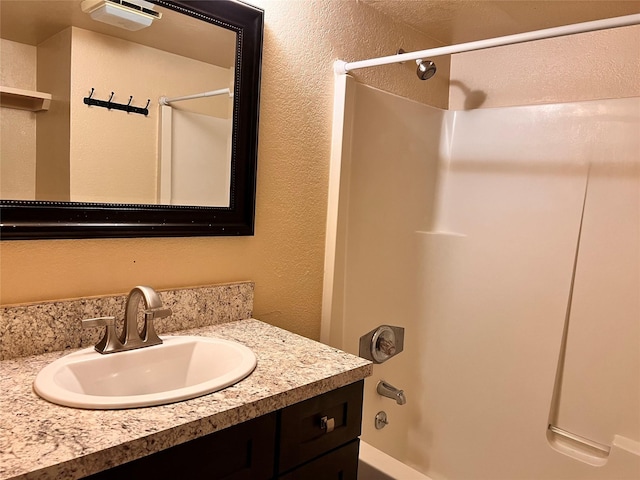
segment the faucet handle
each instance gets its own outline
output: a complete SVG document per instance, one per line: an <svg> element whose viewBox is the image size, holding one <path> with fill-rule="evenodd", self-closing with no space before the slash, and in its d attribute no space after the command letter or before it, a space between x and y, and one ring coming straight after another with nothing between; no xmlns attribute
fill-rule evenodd
<svg viewBox="0 0 640 480"><path fill-rule="evenodd" d="M162 344L162 340L158 336L155 330L153 320L160 318L164 318L172 315L172 309L166 309L158 308L156 309L149 309L144 311L144 327L142 333L142 339L146 346Z"/></svg>
<svg viewBox="0 0 640 480"><path fill-rule="evenodd" d="M153 320L159 318L164 318L172 315L172 310L167 308L168 309L157 308L159 309L150 309L144 311L144 315L145 321Z"/></svg>
<svg viewBox="0 0 640 480"><path fill-rule="evenodd" d="M115 317L98 317L96 318L82 319L82 327L95 327L104 326L108 327L111 326L115 326Z"/></svg>
<svg viewBox="0 0 640 480"><path fill-rule="evenodd" d="M103 338L93 347L100 353L108 353L116 351L122 347L122 343L118 340L115 329L115 317L96 317L98 318L82 319L82 327L95 327L106 326Z"/></svg>

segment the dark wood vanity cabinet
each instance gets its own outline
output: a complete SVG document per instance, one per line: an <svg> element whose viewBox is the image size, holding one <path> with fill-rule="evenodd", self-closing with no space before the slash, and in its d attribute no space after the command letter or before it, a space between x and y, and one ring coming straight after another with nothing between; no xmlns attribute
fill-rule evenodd
<svg viewBox="0 0 640 480"><path fill-rule="evenodd" d="M285 408L278 412L278 433L276 470L279 478L284 480L303 479L341 480L356 479L359 446L362 418L363 380ZM323 418L330 427L323 426Z"/></svg>
<svg viewBox="0 0 640 480"><path fill-rule="evenodd" d="M275 447L274 440L274 433L276 429L276 413L272 413L221 431L170 448L85 478L92 480L130 480L161 479L165 480L217 479L240 480L265 480L271 478L270 472L273 472Z"/></svg>
<svg viewBox="0 0 640 480"><path fill-rule="evenodd" d="M271 479L290 480L356 480L362 416L363 380L255 419L185 443L94 475L85 478L89 480L133 479L155 479L267 480Z"/></svg>

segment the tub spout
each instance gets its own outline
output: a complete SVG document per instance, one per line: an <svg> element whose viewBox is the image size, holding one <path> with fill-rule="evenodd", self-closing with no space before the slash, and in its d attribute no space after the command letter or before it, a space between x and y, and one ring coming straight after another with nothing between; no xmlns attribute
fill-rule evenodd
<svg viewBox="0 0 640 480"><path fill-rule="evenodd" d="M378 394L392 399L396 401L398 405L402 405L406 404L406 398L403 390L400 390L383 380L378 382L376 390Z"/></svg>

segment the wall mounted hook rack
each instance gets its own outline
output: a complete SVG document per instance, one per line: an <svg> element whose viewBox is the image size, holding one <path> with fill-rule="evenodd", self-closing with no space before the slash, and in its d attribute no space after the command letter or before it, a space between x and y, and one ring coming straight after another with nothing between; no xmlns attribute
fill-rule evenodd
<svg viewBox="0 0 640 480"><path fill-rule="evenodd" d="M149 112L148 107L150 103L150 99L149 98L146 105L144 108L132 106L131 103L134 96L130 96L128 104L115 103L111 101L114 95L112 91L108 101L99 100L92 98L94 91L92 87L89 96L84 98L84 103L89 106L96 106L105 108L125 111L128 113L135 113L147 116Z"/></svg>

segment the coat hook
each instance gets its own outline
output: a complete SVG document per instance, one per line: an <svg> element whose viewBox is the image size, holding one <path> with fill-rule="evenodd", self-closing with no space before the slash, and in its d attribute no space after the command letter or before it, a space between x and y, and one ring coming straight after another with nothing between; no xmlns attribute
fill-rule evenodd
<svg viewBox="0 0 640 480"><path fill-rule="evenodd" d="M133 98L131 95L128 103L127 106L131 106L130 105L132 101L132 97Z"/></svg>
<svg viewBox="0 0 640 480"><path fill-rule="evenodd" d="M92 96L94 92L94 88L92 86L91 91L88 98L90 99Z"/></svg>
<svg viewBox="0 0 640 480"><path fill-rule="evenodd" d="M110 99L109 97L108 103L111 103L111 101L114 95L114 93L112 90L111 94Z"/></svg>
<svg viewBox="0 0 640 480"><path fill-rule="evenodd" d="M147 109L150 103L150 99L149 98L145 107L145 109Z"/></svg>

